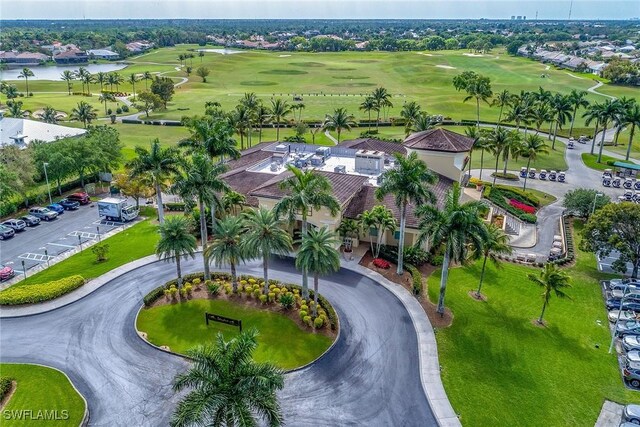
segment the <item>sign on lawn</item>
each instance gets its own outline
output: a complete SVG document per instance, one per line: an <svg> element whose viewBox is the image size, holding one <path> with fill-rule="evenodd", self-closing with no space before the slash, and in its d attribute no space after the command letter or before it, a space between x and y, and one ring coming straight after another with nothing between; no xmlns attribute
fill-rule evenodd
<svg viewBox="0 0 640 427"><path fill-rule="evenodd" d="M213 321L239 327L239 332L242 332L242 321L225 317L210 313L205 312L205 319L206 325L209 325L209 321Z"/></svg>

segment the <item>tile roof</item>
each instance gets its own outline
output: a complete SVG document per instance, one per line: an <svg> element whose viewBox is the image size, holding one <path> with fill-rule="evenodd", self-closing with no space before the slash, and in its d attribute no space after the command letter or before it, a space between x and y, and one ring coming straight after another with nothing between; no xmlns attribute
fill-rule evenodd
<svg viewBox="0 0 640 427"><path fill-rule="evenodd" d="M401 145L403 144L392 142L379 140L374 138L360 138L356 139L344 141L336 146L341 147L355 149L361 149L375 151L382 151L389 154L399 153L403 155L407 154L407 149Z"/></svg>
<svg viewBox="0 0 640 427"><path fill-rule="evenodd" d="M263 150L274 143L272 142L263 142L241 152L241 156L237 159L227 161L226 164L229 171L235 171L241 169L246 169L266 159L271 157L273 153L270 151Z"/></svg>
<svg viewBox="0 0 640 427"><path fill-rule="evenodd" d="M273 178L272 174L245 171L247 170L238 169L238 170L226 173L221 176L226 183L235 191L246 196L246 202L249 206L258 207L258 198L248 195L251 191Z"/></svg>
<svg viewBox="0 0 640 427"><path fill-rule="evenodd" d="M405 147L421 150L449 152L465 152L470 151L474 144L474 139L468 137L442 128L437 128L415 133L406 138L403 144Z"/></svg>

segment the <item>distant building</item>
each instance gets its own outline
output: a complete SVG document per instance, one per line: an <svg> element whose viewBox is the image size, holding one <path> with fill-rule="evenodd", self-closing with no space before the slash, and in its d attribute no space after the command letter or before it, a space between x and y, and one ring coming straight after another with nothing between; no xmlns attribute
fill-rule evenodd
<svg viewBox="0 0 640 427"><path fill-rule="evenodd" d="M92 59L97 59L114 60L119 59L119 54L116 53L107 49L94 49L90 50L87 50L87 55Z"/></svg>
<svg viewBox="0 0 640 427"><path fill-rule="evenodd" d="M143 52L152 48L153 44L147 41L136 41L126 44L126 49L130 51L131 52L136 53Z"/></svg>
<svg viewBox="0 0 640 427"><path fill-rule="evenodd" d="M5 52L0 52L0 62L10 64L33 65L37 65L43 62L45 62L51 59L51 57L47 55L41 53L25 52L7 51Z"/></svg>
<svg viewBox="0 0 640 427"><path fill-rule="evenodd" d="M77 49L75 50L67 50L58 54L53 57L54 61L59 64L67 64L88 63L89 57L86 52Z"/></svg>
<svg viewBox="0 0 640 427"><path fill-rule="evenodd" d="M85 129L74 128L32 120L15 118L5 117L0 112L0 148L11 145L16 145L21 148L25 148L31 141L38 140L47 142L51 142L63 138L73 136L78 136L87 133Z"/></svg>

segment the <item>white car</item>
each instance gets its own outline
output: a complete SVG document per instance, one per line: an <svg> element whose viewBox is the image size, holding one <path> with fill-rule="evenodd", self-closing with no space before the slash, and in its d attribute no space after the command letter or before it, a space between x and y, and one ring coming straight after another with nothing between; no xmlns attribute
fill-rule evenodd
<svg viewBox="0 0 640 427"><path fill-rule="evenodd" d="M622 345L627 352L635 350L640 350L640 336L632 335L627 336L623 337L622 341Z"/></svg>
<svg viewBox="0 0 640 427"><path fill-rule="evenodd" d="M618 312L621 310L612 310L608 312L608 318L610 322L615 322L619 319L619 321L623 321L636 319L638 315L633 311L629 310L622 310L619 315L619 318L618 316Z"/></svg>

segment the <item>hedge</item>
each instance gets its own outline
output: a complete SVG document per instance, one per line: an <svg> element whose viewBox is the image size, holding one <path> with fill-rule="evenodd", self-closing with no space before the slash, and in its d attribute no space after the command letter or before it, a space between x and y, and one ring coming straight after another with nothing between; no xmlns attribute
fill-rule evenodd
<svg viewBox="0 0 640 427"><path fill-rule="evenodd" d="M69 277L41 284L12 286L0 292L0 305L16 305L36 303L42 302L54 299L66 294L74 290L83 285L85 281L83 277L79 275L75 275Z"/></svg>
<svg viewBox="0 0 640 427"><path fill-rule="evenodd" d="M511 198L513 198L523 203L532 205L536 207L540 207L540 199L532 194L525 191L519 188L501 185L496 185L496 188L504 192L508 192L512 194Z"/></svg>
<svg viewBox="0 0 640 427"><path fill-rule="evenodd" d="M0 376L0 402L4 399L11 389L12 382L14 379L10 377L6 376L2 376L1 378Z"/></svg>
<svg viewBox="0 0 640 427"><path fill-rule="evenodd" d="M417 296L422 295L423 291L423 280L421 272L415 267L413 265L407 264L405 266L407 271L409 271L412 277L412 288L413 294Z"/></svg>
<svg viewBox="0 0 640 427"><path fill-rule="evenodd" d="M490 186L485 186L484 197L522 221L529 223L537 223L537 218L535 215L527 213L510 205L506 198L522 199L523 196L509 190L505 190L497 187L493 188Z"/></svg>

